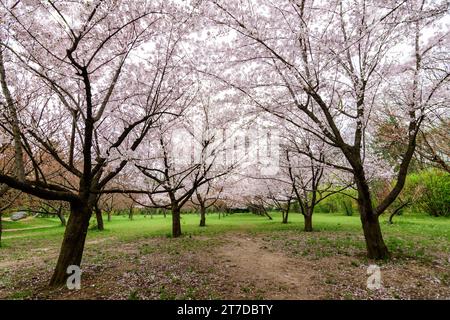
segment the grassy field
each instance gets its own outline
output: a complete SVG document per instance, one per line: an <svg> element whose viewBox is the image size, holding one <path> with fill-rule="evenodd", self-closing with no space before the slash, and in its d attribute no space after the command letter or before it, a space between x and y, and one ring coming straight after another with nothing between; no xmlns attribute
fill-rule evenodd
<svg viewBox="0 0 450 320"><path fill-rule="evenodd" d="M198 228L199 216L195 214L182 215L183 238L171 239L171 217L135 215L131 222L127 216L113 216L111 223L105 220L105 231L96 231L94 219L88 237L83 263L85 278L96 288L76 293L65 291L57 292L44 288L55 262L64 231L56 218L36 218L17 222L3 221L4 229L0 251L0 298L78 298L121 299L140 298L147 299L206 298L327 298L332 299L361 298L365 299L420 298L450 298L450 219L429 217L424 215L408 215L396 217L392 226L384 216L381 221L384 237L393 257L390 261L378 262L391 285L378 292L371 292L364 288L367 267L371 262L365 256L365 246L359 217L336 214L315 214L313 220L315 232L303 233L303 217L297 213L291 213L289 224L282 224L280 214L273 213L273 220L249 214L235 214L219 218L218 214L208 214L206 227ZM127 288L114 293L109 280L114 269L117 277L114 283L120 283ZM194 290L189 283L201 281L206 281ZM269 290L275 282L282 284L278 291ZM154 283L146 285L145 273ZM315 292L304 291L307 283ZM278 275L279 268L284 270L285 277ZM261 277L255 274L255 268L261 271ZM131 274L138 278L125 280Z"/></svg>
<svg viewBox="0 0 450 320"><path fill-rule="evenodd" d="M297 213L291 214L288 224L280 224L281 216L276 213L272 213L273 220L250 214L234 214L219 218L218 214L207 214L207 227L202 228L198 227L199 216L195 214L186 214L182 216L182 229L185 236L194 235L211 235L232 231L243 231L255 233L286 230L296 232L303 232L303 217ZM408 215L396 217L393 225L388 224L386 217L381 217L381 225L387 242L392 251L404 245L407 247L420 245L441 244L444 248L450 244L450 219L432 217L424 215ZM113 216L112 221L108 222L104 216L105 230L100 232L95 229L95 219L91 219L91 226L88 239L112 236L124 241L142 238L152 237L171 236L171 216L165 218L161 215L150 216L136 215L130 221L128 216ZM36 218L24 221L3 221L3 247L9 247L20 246L29 241L61 241L64 230L57 218ZM316 213L313 218L315 232L325 231L362 233L361 224L358 216L346 216L338 214L324 214Z"/></svg>

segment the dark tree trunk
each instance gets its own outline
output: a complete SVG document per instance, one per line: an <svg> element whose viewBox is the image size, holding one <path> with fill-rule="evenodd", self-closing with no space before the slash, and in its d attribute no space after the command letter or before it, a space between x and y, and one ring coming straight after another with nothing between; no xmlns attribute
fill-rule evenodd
<svg viewBox="0 0 450 320"><path fill-rule="evenodd" d="M175 238L181 236L181 233L180 210L181 209L176 206L173 206L172 209L172 236Z"/></svg>
<svg viewBox="0 0 450 320"><path fill-rule="evenodd" d="M95 206L95 211L97 223L97 229L101 231L105 230L104 229L104 225L103 220L102 213L100 209L96 204Z"/></svg>
<svg viewBox="0 0 450 320"><path fill-rule="evenodd" d="M268 220L273 220L273 219L264 207L265 206L261 206L260 210L260 214L263 215L267 216L270 219Z"/></svg>
<svg viewBox="0 0 450 320"><path fill-rule="evenodd" d="M200 208L200 217L201 215L200 222L200 227L202 227L206 226L206 210L205 206L201 205Z"/></svg>
<svg viewBox="0 0 450 320"><path fill-rule="evenodd" d="M388 219L389 224L393 224L393 217L396 215L397 211L395 211L391 213L389 217L389 221Z"/></svg>
<svg viewBox="0 0 450 320"><path fill-rule="evenodd" d="M64 284L68 276L66 273L69 266L72 265L80 266L90 219L93 210L86 204L71 204L71 210L60 251L59 257L52 277L50 281L50 286L59 286Z"/></svg>
<svg viewBox="0 0 450 320"><path fill-rule="evenodd" d="M369 185L368 184L362 167L357 167L354 172L354 177L358 192L358 207L359 211L366 243L367 253L368 258L373 259L389 259L389 252L384 242L379 222L379 218L373 207ZM360 159L356 162L360 163Z"/></svg>
<svg viewBox="0 0 450 320"><path fill-rule="evenodd" d="M367 252L370 259L385 259L389 258L389 252L384 242L378 218L375 214L365 213L361 215L361 219L363 227L364 234L366 241Z"/></svg>
<svg viewBox="0 0 450 320"><path fill-rule="evenodd" d="M309 212L309 209L308 211L304 216L304 231L307 232L311 232L313 231L312 220L312 212Z"/></svg>
<svg viewBox="0 0 450 320"><path fill-rule="evenodd" d="M368 258L373 259L385 259L389 258L389 252L385 244L383 239L378 217L373 208L368 185L364 181L356 180L358 188L358 206L364 234L366 242L367 252Z"/></svg>
<svg viewBox="0 0 450 320"><path fill-rule="evenodd" d="M401 210L410 204L410 202L408 201L403 203L400 206L394 210L389 217L389 224L393 224L393 217L398 214L400 214Z"/></svg>

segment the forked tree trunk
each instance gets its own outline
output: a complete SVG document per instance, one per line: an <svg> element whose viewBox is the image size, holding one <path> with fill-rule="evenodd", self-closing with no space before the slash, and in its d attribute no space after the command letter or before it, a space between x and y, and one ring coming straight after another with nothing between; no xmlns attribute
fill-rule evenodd
<svg viewBox="0 0 450 320"><path fill-rule="evenodd" d="M371 259L389 259L389 252L384 242L378 217L373 208L369 188L365 180L360 180L356 179L358 190L358 206L367 248L367 256Z"/></svg>
<svg viewBox="0 0 450 320"><path fill-rule="evenodd" d="M80 266L90 219L93 210L86 204L71 204L70 210L71 210L60 251L59 257L53 274L50 282L50 286L59 286L64 284L68 276L66 272L68 267L72 265Z"/></svg>
<svg viewBox="0 0 450 320"><path fill-rule="evenodd" d="M103 220L102 213L100 209L96 204L95 206L95 211L97 223L97 229L101 231L105 230L104 229L104 225Z"/></svg>
<svg viewBox="0 0 450 320"><path fill-rule="evenodd" d="M384 242L379 222L378 216L374 214L372 207L361 207L360 205L359 209L366 243L368 258L373 259L385 259L389 258L389 252Z"/></svg>
<svg viewBox="0 0 450 320"><path fill-rule="evenodd" d="M201 205L200 208L200 217L201 215L200 222L200 227L202 227L206 226L206 210L205 206Z"/></svg>
<svg viewBox="0 0 450 320"><path fill-rule="evenodd" d="M178 206L173 206L172 209L172 236L175 238L181 236L181 231L180 212L180 208L176 207Z"/></svg>

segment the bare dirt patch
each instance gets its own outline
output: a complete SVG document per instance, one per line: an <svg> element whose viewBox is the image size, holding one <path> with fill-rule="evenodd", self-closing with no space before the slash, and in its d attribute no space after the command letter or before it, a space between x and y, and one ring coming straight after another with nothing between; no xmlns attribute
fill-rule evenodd
<svg viewBox="0 0 450 320"><path fill-rule="evenodd" d="M57 243L37 244L30 242L26 246L5 252L0 263L0 298L27 299L450 299L450 263L444 259L423 259L394 256L392 260L380 264L383 288L373 291L367 289L367 266L372 263L365 258L364 249L357 245L358 239L351 238L345 233L340 234L321 232L309 234L301 233L277 232L256 234L242 232L224 234L220 236L187 236L175 239L162 237L125 241L112 237L98 238L88 241L83 260L82 290L70 291L65 288L49 289L47 285L57 257L59 247ZM22 253L19 260L17 256L18 249Z"/></svg>
<svg viewBox="0 0 450 320"><path fill-rule="evenodd" d="M296 259L290 258L281 252L273 252L259 237L251 237L241 234L227 237L227 244L223 246L218 250L218 254L224 259L224 265L229 271L230 277L233 283L239 284L248 283L255 287L250 290L254 290L267 299L316 299L320 297L319 292L313 283L316 272L307 261L298 261L304 259ZM232 297L241 298L245 287L240 286L236 286Z"/></svg>
<svg viewBox="0 0 450 320"><path fill-rule="evenodd" d="M299 263L306 258L318 272L315 277L316 283L324 294L324 299L450 299L450 264L444 252L434 251L425 256L415 256L410 252L405 253L396 251L392 252L392 258L387 261L372 261L367 259L365 255L365 249L357 244L363 241L359 236L351 236L345 233L316 232L309 234L282 232L282 234L274 233L269 237L264 237L265 244L278 252L283 252ZM381 288L374 290L367 289L367 280L369 276L367 272L369 265L378 265L381 273Z"/></svg>

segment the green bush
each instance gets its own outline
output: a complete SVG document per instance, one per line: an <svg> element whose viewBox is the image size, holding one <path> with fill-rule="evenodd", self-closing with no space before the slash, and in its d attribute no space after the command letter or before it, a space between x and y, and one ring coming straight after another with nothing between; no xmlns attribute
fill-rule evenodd
<svg viewBox="0 0 450 320"><path fill-rule="evenodd" d="M341 212L348 216L352 216L357 210L357 204L353 199L346 195L340 193L336 193L328 197L320 202L316 207L316 212L328 213ZM355 196L356 192L351 191L347 189L346 193Z"/></svg>
<svg viewBox="0 0 450 320"><path fill-rule="evenodd" d="M339 211L339 207L333 196L331 196L317 204L315 208L315 211L323 213L333 213Z"/></svg>
<svg viewBox="0 0 450 320"><path fill-rule="evenodd" d="M404 189L402 192L402 196L412 202L411 209L417 211L423 211L433 216L450 216L450 174L438 169L429 169L408 175Z"/></svg>
<svg viewBox="0 0 450 320"><path fill-rule="evenodd" d="M341 196L340 202L342 210L344 211L345 215L350 216L352 216L354 211L354 207L353 202L351 198L347 196Z"/></svg>

